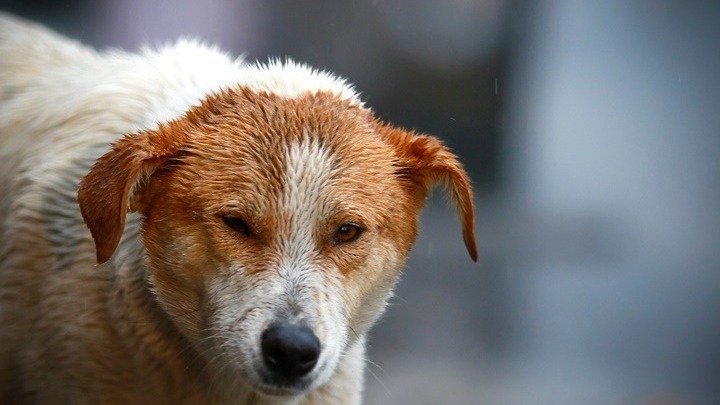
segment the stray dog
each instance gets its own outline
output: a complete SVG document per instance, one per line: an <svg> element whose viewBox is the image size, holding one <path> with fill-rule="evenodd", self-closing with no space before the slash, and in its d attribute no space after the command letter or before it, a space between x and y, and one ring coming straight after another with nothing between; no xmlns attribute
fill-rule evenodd
<svg viewBox="0 0 720 405"><path fill-rule="evenodd" d="M291 61L249 65L194 41L181 41L169 47L132 54L120 51L97 52L26 21L0 14L0 403L174 404L244 403L261 404L357 404L362 398L365 334L380 316L418 232L419 213L434 183L444 184L457 208L470 258L477 261L472 194L467 175L454 155L434 137L408 132L379 121L344 80Z"/></svg>

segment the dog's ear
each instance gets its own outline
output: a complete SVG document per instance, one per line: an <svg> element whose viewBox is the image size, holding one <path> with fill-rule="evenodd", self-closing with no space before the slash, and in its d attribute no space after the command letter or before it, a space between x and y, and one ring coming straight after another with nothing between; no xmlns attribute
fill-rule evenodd
<svg viewBox="0 0 720 405"><path fill-rule="evenodd" d="M478 255L474 232L474 212L472 191L469 178L456 156L435 137L427 135L413 133L386 125L381 125L379 129L380 133L396 150L398 158L396 174L403 178L420 198L425 198L435 184L441 184L448 192L457 209L458 215L461 222L464 242L468 252L473 261L478 261Z"/></svg>
<svg viewBox="0 0 720 405"><path fill-rule="evenodd" d="M134 200L141 191L146 182L155 171L166 164L169 159L177 155L185 140L181 131L174 131L170 128L164 128L157 131L142 131L138 133L124 136L113 144L111 150L98 159L90 171L81 181L78 193L78 200L83 218L90 231L95 242L98 263L103 263L110 259L118 245L124 229L126 215Z"/></svg>

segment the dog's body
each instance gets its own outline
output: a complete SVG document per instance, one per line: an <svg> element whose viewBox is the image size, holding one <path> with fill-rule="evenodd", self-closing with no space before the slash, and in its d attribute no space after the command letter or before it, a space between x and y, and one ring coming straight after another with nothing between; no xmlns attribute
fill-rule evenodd
<svg viewBox="0 0 720 405"><path fill-rule="evenodd" d="M411 134L378 122L344 81L296 64L247 65L191 41L157 51L147 50L140 55L119 52L98 53L37 26L0 14L0 403L360 403L362 389L365 333L380 315L415 238L419 211L432 184L439 180L449 187L463 221L465 243L475 259L471 194L464 172L453 156L433 138ZM281 360L272 350L288 356L310 351L310 360ZM299 343L305 352L290 352Z"/></svg>

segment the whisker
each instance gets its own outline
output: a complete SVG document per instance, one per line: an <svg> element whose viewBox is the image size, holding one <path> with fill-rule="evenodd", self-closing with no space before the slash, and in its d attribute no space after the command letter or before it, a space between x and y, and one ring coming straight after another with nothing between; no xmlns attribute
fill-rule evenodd
<svg viewBox="0 0 720 405"><path fill-rule="evenodd" d="M369 367L365 367L365 368L375 379L386 392L386 393L390 393L389 389L387 387L375 372ZM365 362L369 364L373 365L379 369L379 370L384 372L384 370L378 364L373 362L366 358L365 357Z"/></svg>

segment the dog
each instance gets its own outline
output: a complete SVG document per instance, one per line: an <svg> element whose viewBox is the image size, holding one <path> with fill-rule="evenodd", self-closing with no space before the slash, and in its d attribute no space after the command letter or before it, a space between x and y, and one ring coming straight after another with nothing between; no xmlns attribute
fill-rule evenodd
<svg viewBox="0 0 720 405"><path fill-rule="evenodd" d="M379 120L344 79L291 61L272 60L265 64L237 61L215 48L190 40L134 54L117 50L98 52L35 24L2 13L0 22L0 403L151 404L358 404L362 399L365 341L369 329L382 313L418 232L420 210L434 185L443 185L457 208L465 244L472 259L477 260L472 192L469 178L455 155L435 137L398 128Z"/></svg>

